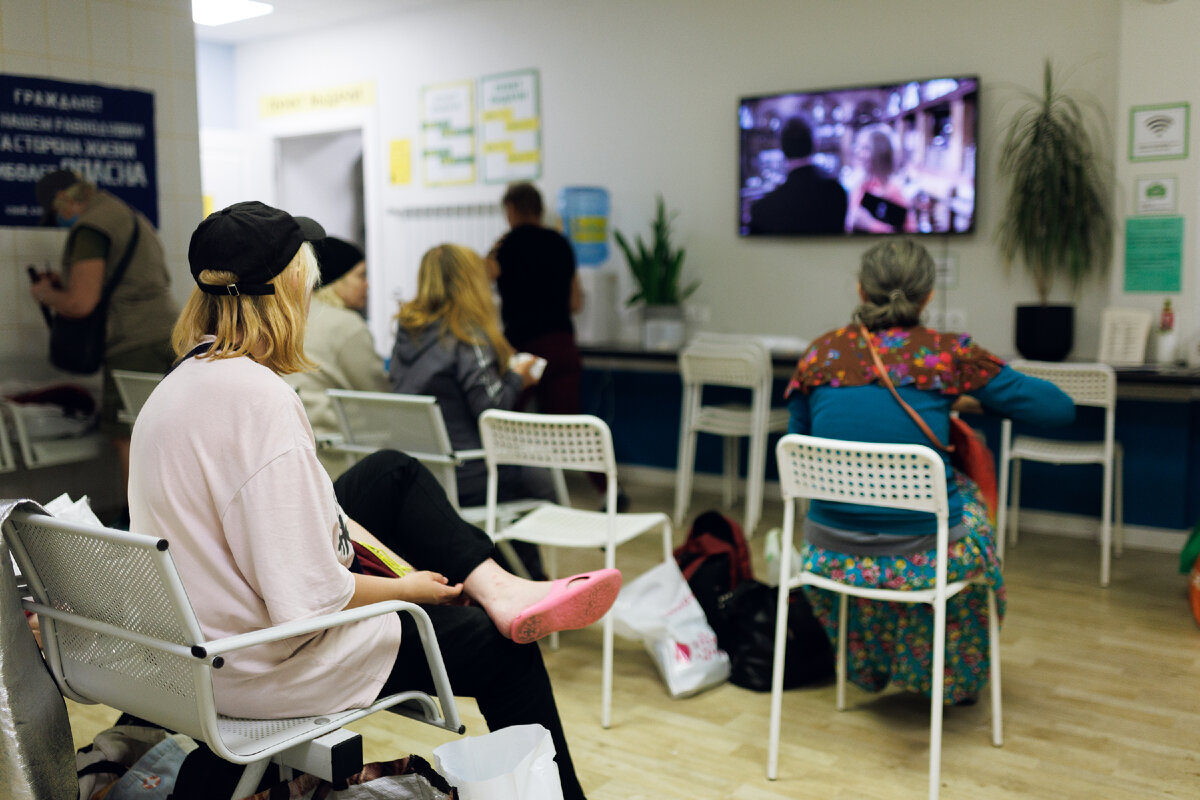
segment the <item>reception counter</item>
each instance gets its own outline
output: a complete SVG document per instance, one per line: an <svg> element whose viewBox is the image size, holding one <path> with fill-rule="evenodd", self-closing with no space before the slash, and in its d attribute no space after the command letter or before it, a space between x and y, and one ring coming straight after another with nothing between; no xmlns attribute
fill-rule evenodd
<svg viewBox="0 0 1200 800"><path fill-rule="evenodd" d="M1125 523L1178 533L1200 520L1200 368L1117 368L1118 390L1117 437L1124 447ZM676 465L682 393L676 354L615 344L581 345L584 364L583 391L584 411L604 418L612 428L618 463L673 471ZM1100 468L1093 466L1059 467L1028 462L1023 468L1022 508L1098 518L1100 503ZM1103 414L1099 409L1080 408L1073 426L1050 434L1069 439L1103 438ZM790 349L771 353L775 370L774 405L784 405L783 393L800 352ZM697 455L697 471L719 474L722 462L719 438L701 435ZM994 452L999 450L1000 419L989 415L969 417L971 424L984 432ZM748 396L735 389L713 387L706 394L706 402L738 401ZM777 478L772 457L767 474L769 481Z"/></svg>

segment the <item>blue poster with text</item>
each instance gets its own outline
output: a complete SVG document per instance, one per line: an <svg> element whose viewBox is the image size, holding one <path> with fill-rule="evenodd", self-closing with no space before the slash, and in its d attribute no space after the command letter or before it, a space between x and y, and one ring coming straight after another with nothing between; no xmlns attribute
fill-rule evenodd
<svg viewBox="0 0 1200 800"><path fill-rule="evenodd" d="M120 198L145 215L154 226L158 226L158 208L153 93L143 91L22 76L0 75L0 226L37 226L42 212L36 199L35 186L41 176L57 169L68 169Z"/></svg>

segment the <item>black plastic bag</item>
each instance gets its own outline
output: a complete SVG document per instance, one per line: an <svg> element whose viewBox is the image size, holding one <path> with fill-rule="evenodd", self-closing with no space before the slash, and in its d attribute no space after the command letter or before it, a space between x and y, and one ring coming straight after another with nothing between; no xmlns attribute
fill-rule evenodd
<svg viewBox="0 0 1200 800"><path fill-rule="evenodd" d="M718 633L719 646L729 654L732 668L730 680L733 684L756 691L770 691L773 663L778 589L755 580L744 582L719 600L719 624L712 624ZM783 688L788 689L824 682L833 677L835 666L834 652L824 628L816 618L802 590L797 589L790 592L783 683ZM726 637L721 642L721 630Z"/></svg>

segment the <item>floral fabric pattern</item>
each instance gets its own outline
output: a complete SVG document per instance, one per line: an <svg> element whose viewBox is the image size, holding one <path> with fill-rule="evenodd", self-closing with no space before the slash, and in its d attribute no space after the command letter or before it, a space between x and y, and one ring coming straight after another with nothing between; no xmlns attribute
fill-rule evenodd
<svg viewBox="0 0 1200 800"><path fill-rule="evenodd" d="M963 523L970 533L948 547L947 581L983 577L987 584L974 584L947 601L944 703L954 704L975 698L986 685L989 674L987 589L995 589L999 619L1004 619L1005 589L993 543L992 529L977 486L965 477L955 472L955 481L964 500ZM852 597L848 598L847 677L852 683L872 693L891 685L930 697L934 609L928 605L884 602ZM854 556L805 544L800 553L803 569L856 586L908 590L932 588L936 579L936 550L905 556ZM839 594L807 585L803 588L832 642L837 642Z"/></svg>
<svg viewBox="0 0 1200 800"><path fill-rule="evenodd" d="M912 385L919 389L937 391L947 395L963 394L982 387L1000 372L1005 362L978 345L966 333L942 333L932 329L918 326L909 328L894 327L871 332L872 340L893 384L897 386ZM817 386L826 385L833 387L866 385L876 380L876 370L868 348L857 324L829 332L817 338L799 361L787 390L788 395L797 390L807 393Z"/></svg>

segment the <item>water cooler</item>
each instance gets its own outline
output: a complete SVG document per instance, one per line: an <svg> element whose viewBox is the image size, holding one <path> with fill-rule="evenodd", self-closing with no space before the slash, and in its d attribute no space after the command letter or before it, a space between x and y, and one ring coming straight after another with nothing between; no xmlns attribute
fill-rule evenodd
<svg viewBox="0 0 1200 800"><path fill-rule="evenodd" d="M574 250L584 301L583 309L574 316L577 339L580 343L606 343L616 338L617 278L615 269L609 262L608 232L610 207L609 192L602 187L564 187L558 194L558 208L564 231Z"/></svg>

